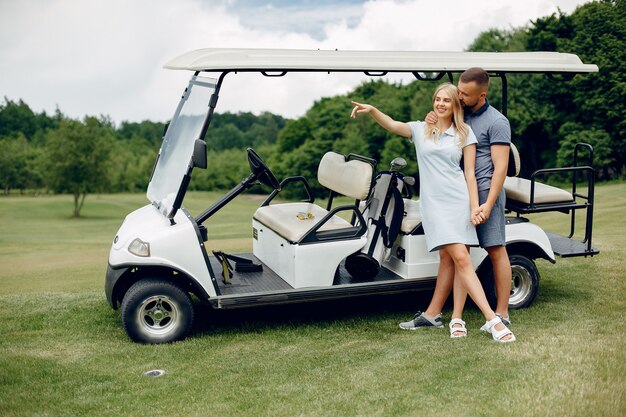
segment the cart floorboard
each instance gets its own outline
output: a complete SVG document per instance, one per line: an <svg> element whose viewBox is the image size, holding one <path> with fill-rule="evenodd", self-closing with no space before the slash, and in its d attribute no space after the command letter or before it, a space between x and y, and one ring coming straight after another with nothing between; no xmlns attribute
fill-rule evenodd
<svg viewBox="0 0 626 417"><path fill-rule="evenodd" d="M378 275L372 279L360 279L352 277L346 270L343 263L339 266L333 285L329 287L314 287L295 289L278 276L275 272L264 265L262 271L241 273L233 270L233 275L230 284L225 284L221 275L222 265L216 257L210 256L211 267L216 274L216 278L221 295L209 300L216 308L230 308L269 304L276 304L311 300L320 300L381 293L390 293L405 291L411 287L416 290L425 290L434 288L436 277L431 277L416 279L404 279L383 267ZM252 260L255 264L262 264L252 253L239 254L237 256ZM234 269L234 262L230 262Z"/></svg>

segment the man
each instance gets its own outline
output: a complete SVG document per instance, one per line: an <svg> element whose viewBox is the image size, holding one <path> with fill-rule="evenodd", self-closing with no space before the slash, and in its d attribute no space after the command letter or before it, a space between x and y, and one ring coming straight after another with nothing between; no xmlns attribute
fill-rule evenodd
<svg viewBox="0 0 626 417"><path fill-rule="evenodd" d="M511 286L511 267L506 249L504 208L505 200L503 185L507 171L511 138L510 124L507 118L489 104L487 97L489 77L486 71L481 68L470 68L461 74L458 84L459 99L465 110L465 122L470 125L478 140L475 169L478 188L480 208L484 218L483 223L477 227L477 233L480 244L487 252L493 267L497 299L496 313L507 327L510 323L508 308ZM412 320L399 324L402 329L413 330L424 327L437 328L443 327L441 311L452 289L454 280L454 268L447 259L442 258L440 265L434 294L429 306L423 313L418 312ZM455 285L453 317L460 317L467 294ZM436 124L437 116L431 111L424 120L428 123ZM464 328L456 333L451 327L451 335L456 338L466 334Z"/></svg>

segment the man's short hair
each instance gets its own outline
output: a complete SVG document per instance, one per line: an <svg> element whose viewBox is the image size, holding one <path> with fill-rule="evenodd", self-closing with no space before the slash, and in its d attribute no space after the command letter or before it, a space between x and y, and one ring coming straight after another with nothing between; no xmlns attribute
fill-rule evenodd
<svg viewBox="0 0 626 417"><path fill-rule="evenodd" d="M464 83L475 82L477 86L481 87L487 91L489 84L489 76L487 72L483 69L478 67L472 67L463 72L460 77L460 81Z"/></svg>

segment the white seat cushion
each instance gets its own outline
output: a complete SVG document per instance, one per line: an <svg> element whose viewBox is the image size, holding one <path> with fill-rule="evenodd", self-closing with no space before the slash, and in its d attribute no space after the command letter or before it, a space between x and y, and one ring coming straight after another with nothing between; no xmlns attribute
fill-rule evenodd
<svg viewBox="0 0 626 417"><path fill-rule="evenodd" d="M535 181L534 198L534 203L537 204L568 202L574 201L574 199L571 193L559 188L540 183ZM504 188L507 198L527 204L530 204L530 193L531 181L527 179L516 177L506 177L504 184Z"/></svg>
<svg viewBox="0 0 626 417"><path fill-rule="evenodd" d="M327 210L312 203L299 203L287 203L270 205L258 208L253 217L258 221L289 241L294 243L299 241L305 234L325 216L329 213ZM341 217L334 215L317 231L325 231L353 227L350 223Z"/></svg>
<svg viewBox="0 0 626 417"><path fill-rule="evenodd" d="M414 230L422 221L420 208L420 204L418 200L412 200L404 197L404 215L401 223L400 230L403 233L407 234ZM366 206L366 202L362 201L359 206L359 210L363 213Z"/></svg>
<svg viewBox="0 0 626 417"><path fill-rule="evenodd" d="M404 233L409 233L417 226L422 223L420 207L419 201L416 200L404 199L404 210L406 214L403 218L400 230Z"/></svg>

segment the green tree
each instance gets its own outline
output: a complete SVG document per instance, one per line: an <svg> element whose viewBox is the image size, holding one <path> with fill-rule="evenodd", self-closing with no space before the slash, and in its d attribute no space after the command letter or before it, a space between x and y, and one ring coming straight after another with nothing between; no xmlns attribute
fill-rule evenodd
<svg viewBox="0 0 626 417"><path fill-rule="evenodd" d="M32 137L37 129L38 128L37 117L27 104L20 99L17 103L12 101L5 97L5 103L0 106L0 136L10 136L21 132L26 137Z"/></svg>
<svg viewBox="0 0 626 417"><path fill-rule="evenodd" d="M243 149L249 147L257 147L275 143L279 132L285 124L285 119L280 116L265 112L258 116L248 112L233 113L227 112L225 113L215 113L211 121L211 126L207 135L207 144L209 149L217 151L228 149Z"/></svg>
<svg viewBox="0 0 626 417"><path fill-rule="evenodd" d="M74 198L73 217L79 217L86 195L91 192L103 191L109 183L108 169L110 150L110 144L114 138L107 123L92 117L86 117L83 123L72 120L63 120L58 128L48 131L46 149L47 158L46 165L46 181L49 187L56 192L70 192Z"/></svg>
<svg viewBox="0 0 626 417"><path fill-rule="evenodd" d="M226 123L219 127L215 127L209 130L206 137L208 148L212 150L241 149L245 147L243 132L233 123Z"/></svg>
<svg viewBox="0 0 626 417"><path fill-rule="evenodd" d="M559 134L564 139L560 142L557 154L557 165L563 167L572 166L574 158L575 145L582 142L590 144L593 148L594 165L600 180L610 178L610 173L609 168L614 164L616 156L611 152L611 139L608 133L601 129L591 128L585 128L585 126L574 122L569 122L560 127ZM577 165L584 165L588 154L585 148L578 155L579 160Z"/></svg>
<svg viewBox="0 0 626 417"><path fill-rule="evenodd" d="M351 100L372 104L391 117L400 121L410 121L415 119L412 114L416 103L429 102L431 93L425 94L417 94L421 87L416 87L416 82L406 86L398 84L390 84L380 80L363 83L350 94ZM382 129L371 117L361 117L350 121L352 126L356 126L360 134L368 144L367 156L380 161L386 142L396 136ZM427 112L426 110L416 118L423 119ZM427 108L432 109L432 105ZM348 113L351 109L351 104Z"/></svg>
<svg viewBox="0 0 626 417"><path fill-rule="evenodd" d="M247 160L246 150L242 149L228 149L221 151L208 150L208 169L194 169L190 189L208 191L230 189L239 183L250 174L250 169Z"/></svg>
<svg viewBox="0 0 626 417"><path fill-rule="evenodd" d="M387 141L381 155L381 159L378 166L379 170L388 170L390 167L391 161L398 157L404 158L407 162L407 167L402 171L408 175L417 176L417 162L414 145L404 138L397 136Z"/></svg>
<svg viewBox="0 0 626 417"><path fill-rule="evenodd" d="M23 151L24 143L28 144L22 134L16 139L7 137L0 139L0 184L5 195L9 194L10 190L17 187L21 172L25 163L25 152Z"/></svg>
<svg viewBox="0 0 626 417"><path fill-rule="evenodd" d="M556 155L564 138L559 127L568 122L576 122L587 131L606 132L612 140L604 145L614 157L608 167L603 167L609 176L623 176L626 159L626 145L623 139L626 134L626 107L623 102L626 91L626 48L626 1L621 0L613 1L604 0L579 6L570 16L561 13L538 19L528 29L527 50L553 50L577 54L584 62L595 63L599 68L599 73L576 76L573 80L560 83L542 76L528 84L525 93L533 98L531 104L525 108L528 122L520 133L525 140L543 148L521 153L523 158L540 158L537 166L553 166L556 162Z"/></svg>
<svg viewBox="0 0 626 417"><path fill-rule="evenodd" d="M154 146L147 143L140 137L135 136L129 140L117 140L109 142L110 152L110 157L108 173L109 179L109 190L116 192L134 192L146 190L158 151Z"/></svg>
<svg viewBox="0 0 626 417"><path fill-rule="evenodd" d="M120 140L132 140L142 142L154 149L158 150L161 144L164 132L164 123L154 122L146 120L138 123L123 121L120 125L116 132Z"/></svg>
<svg viewBox="0 0 626 417"><path fill-rule="evenodd" d="M282 162L279 166L280 172L285 173L281 177L293 176L298 175L306 178L313 191L315 197L321 197L326 195L327 191L321 186L317 180L317 172L319 164L324 154L331 149L327 146L320 146L319 142L315 140L311 140L306 142L292 152L282 155ZM286 188L282 195L289 197L296 197L301 198L305 196L304 189L297 184L299 183L295 183Z"/></svg>
<svg viewBox="0 0 626 417"><path fill-rule="evenodd" d="M509 30L495 29L490 29L479 34L469 46L467 51L484 52L503 52L524 51L526 48L526 28L518 28Z"/></svg>
<svg viewBox="0 0 626 417"><path fill-rule="evenodd" d="M355 154L370 157L371 153L369 149L369 144L364 136L362 136L356 124L348 124L344 130L343 135L341 138L334 142L333 146L333 150L344 155Z"/></svg>
<svg viewBox="0 0 626 417"><path fill-rule="evenodd" d="M315 126L309 118L305 116L298 119L288 121L283 129L279 133L277 142L278 152L290 152L302 145L304 142L313 138L312 132Z"/></svg>
<svg viewBox="0 0 626 417"><path fill-rule="evenodd" d="M255 138L254 143L255 147L256 146L276 143L279 131L285 126L286 121L281 117L268 112L263 112L259 117L259 122L254 125L264 127L261 135Z"/></svg>

